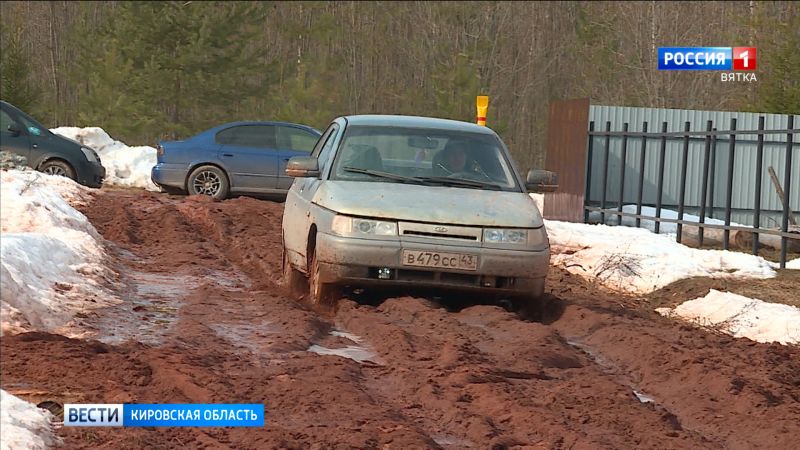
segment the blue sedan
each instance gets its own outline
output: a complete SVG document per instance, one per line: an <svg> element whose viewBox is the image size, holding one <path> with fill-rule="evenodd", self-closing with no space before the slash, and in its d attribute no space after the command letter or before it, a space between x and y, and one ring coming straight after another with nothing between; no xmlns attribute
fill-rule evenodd
<svg viewBox="0 0 800 450"><path fill-rule="evenodd" d="M222 200L231 194L285 194L291 186L293 179L285 174L286 165L291 156L309 156L321 133L309 126L280 122L234 122L215 127L182 141L161 141L157 149L157 163L151 170L151 180L165 192L209 195Z"/></svg>

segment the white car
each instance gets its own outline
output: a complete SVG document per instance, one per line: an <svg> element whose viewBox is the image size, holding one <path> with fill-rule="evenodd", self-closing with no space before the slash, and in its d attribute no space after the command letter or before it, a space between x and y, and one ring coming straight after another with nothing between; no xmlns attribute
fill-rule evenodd
<svg viewBox="0 0 800 450"><path fill-rule="evenodd" d="M308 282L312 303L335 301L340 286L364 287L386 285L478 291L510 299L535 300L543 294L549 259L549 243L541 215L527 189L554 187L554 173L531 170L525 183L502 141L492 129L470 123L426 117L362 115L336 118L319 139L310 157L292 157L285 172L296 178L287 195L282 226L285 282L297 291Z"/></svg>

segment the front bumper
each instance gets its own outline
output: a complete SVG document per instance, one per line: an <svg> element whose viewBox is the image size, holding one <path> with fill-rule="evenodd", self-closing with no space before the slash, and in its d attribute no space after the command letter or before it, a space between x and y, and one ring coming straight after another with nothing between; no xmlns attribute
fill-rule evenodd
<svg viewBox="0 0 800 450"><path fill-rule="evenodd" d="M435 244L422 242L406 242L351 238L318 232L316 244L321 281L340 284L367 285L406 286L482 291L487 293L537 297L543 295L545 278L549 267L549 248L539 251L525 251ZM478 255L478 262L476 271L411 266L403 265L401 256L404 249ZM378 279L378 268L390 268L390 279Z"/></svg>
<svg viewBox="0 0 800 450"><path fill-rule="evenodd" d="M94 188L100 188L102 185L106 175L106 169L99 163L87 163L77 168L77 182L83 185Z"/></svg>
<svg viewBox="0 0 800 450"><path fill-rule="evenodd" d="M168 187L181 189L185 189L185 182L187 174L187 169L185 165L175 164L157 163L151 170L151 179L153 183L161 187Z"/></svg>

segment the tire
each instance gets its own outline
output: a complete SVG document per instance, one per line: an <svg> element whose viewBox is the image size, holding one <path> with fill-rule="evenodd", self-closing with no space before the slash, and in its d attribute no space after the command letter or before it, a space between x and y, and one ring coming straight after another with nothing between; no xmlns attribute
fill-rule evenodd
<svg viewBox="0 0 800 450"><path fill-rule="evenodd" d="M224 171L215 166L205 165L196 168L192 171L187 180L187 190L190 195L207 195L219 200L225 199L228 195L229 191L229 184L227 176Z"/></svg>
<svg viewBox="0 0 800 450"><path fill-rule="evenodd" d="M311 260L309 266L309 275L308 279L309 293L309 298L313 306L333 306L338 299L339 293L339 288L335 284L329 283L322 283L320 280L320 268L315 248L311 256Z"/></svg>
<svg viewBox="0 0 800 450"><path fill-rule="evenodd" d="M76 176L75 171L67 162L60 160L54 159L46 161L40 166L39 170L44 173L52 175L60 176L64 176L73 180L76 180Z"/></svg>
<svg viewBox="0 0 800 450"><path fill-rule="evenodd" d="M304 294L307 286L307 281L303 273L298 270L291 265L288 258L288 252L284 244L283 251L283 283L284 285L292 296L300 295Z"/></svg>

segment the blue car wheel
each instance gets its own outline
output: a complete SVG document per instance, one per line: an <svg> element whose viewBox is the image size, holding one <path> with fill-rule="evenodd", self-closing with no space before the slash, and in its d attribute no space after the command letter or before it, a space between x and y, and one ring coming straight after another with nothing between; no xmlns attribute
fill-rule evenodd
<svg viewBox="0 0 800 450"><path fill-rule="evenodd" d="M187 182L187 189L190 195L207 195L217 199L221 200L227 197L229 189L228 179L225 173L219 167L207 165L196 168L190 175Z"/></svg>

